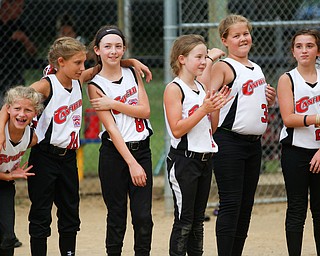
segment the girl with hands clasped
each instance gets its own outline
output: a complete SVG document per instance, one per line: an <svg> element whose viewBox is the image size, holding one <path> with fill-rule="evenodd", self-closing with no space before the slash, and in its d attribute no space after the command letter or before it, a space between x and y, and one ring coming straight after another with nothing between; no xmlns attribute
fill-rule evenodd
<svg viewBox="0 0 320 256"><path fill-rule="evenodd" d="M261 137L267 128L268 116L268 107L274 103L276 94L275 89L266 83L265 77L260 67L248 59L249 52L252 46L251 25L245 17L238 15L229 15L219 23L219 33L223 44L228 50L227 58L208 66L204 73L199 79L208 85L210 89L218 90L225 85L231 88L230 95L234 97L221 109L218 128L214 135L214 139L219 146L219 150L213 157L213 167L219 194L219 212L216 223L217 248L219 256L241 255L243 250L248 231L257 183L259 178L261 162Z"/></svg>
<svg viewBox="0 0 320 256"><path fill-rule="evenodd" d="M1 148L0 167L0 203L1 207L0 214L0 255L5 256L10 256L14 255L14 246L16 238L14 232L14 213L15 179L25 179L35 174L28 171L32 168L32 165L26 168L27 162L20 167L20 161L26 150L37 143L37 137L32 129L29 125L34 117L41 112L43 105L41 104L42 100L42 96L30 87L18 86L8 90L5 99L5 108L9 116L9 118L5 125L6 147Z"/></svg>
<svg viewBox="0 0 320 256"><path fill-rule="evenodd" d="M219 110L228 102L226 98L230 92L226 86L219 92L214 91L210 92L205 86L195 79L203 73L207 63L207 48L203 37L199 35L183 35L176 39L171 50L170 64L175 77L173 81L168 84L164 92L164 104L166 127L171 139L171 147L167 159L168 179L174 196L174 222L171 233L169 255L203 255L203 224L212 178L212 156L219 148L211 136L218 124ZM215 57L219 57L224 53L222 52Z"/></svg>
<svg viewBox="0 0 320 256"><path fill-rule="evenodd" d="M122 68L119 63L126 49L125 38L121 31L116 26L104 26L97 32L93 42L93 48L101 67L101 71L89 82L88 90L92 105L97 110L97 114L103 125L103 130L100 135L101 143L99 162L99 175L103 198L108 210L106 240L106 250L108 255L121 255L127 220L127 200L128 194L130 199L130 207L134 232L134 247L135 255L150 255L153 223L151 214L152 192L152 174L151 153L149 143L149 138L153 132L149 121L150 109L148 98L141 78L134 68Z"/></svg>
<svg viewBox="0 0 320 256"><path fill-rule="evenodd" d="M310 207L313 219L314 233L314 237L318 256L320 253L320 155L320 109L319 105L320 91L320 70L315 67L317 56L320 56L320 35L318 31L314 30L300 30L293 37L291 44L291 51L297 63L296 67L279 78L277 90L281 115L283 120L284 126L280 135L280 142L282 143L281 162L282 170L284 177L288 203L285 222L287 245L289 256L296 256L301 255L303 232L308 206L308 196L310 192Z"/></svg>

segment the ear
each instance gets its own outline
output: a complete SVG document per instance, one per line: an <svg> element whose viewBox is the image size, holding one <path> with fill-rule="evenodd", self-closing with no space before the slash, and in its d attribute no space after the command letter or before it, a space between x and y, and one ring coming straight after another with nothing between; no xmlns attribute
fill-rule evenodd
<svg viewBox="0 0 320 256"><path fill-rule="evenodd" d="M222 37L221 40L221 41L226 48L228 48L227 40L226 39Z"/></svg>
<svg viewBox="0 0 320 256"><path fill-rule="evenodd" d="M100 47L95 46L94 45L93 49L96 55L100 55L99 51L100 53L99 48Z"/></svg>
<svg viewBox="0 0 320 256"><path fill-rule="evenodd" d="M57 60L57 62L59 66L60 68L60 66L64 66L65 61L63 57L59 57Z"/></svg>
<svg viewBox="0 0 320 256"><path fill-rule="evenodd" d="M181 65L185 64L185 56L181 55L178 56L178 62L179 60L180 64L183 64Z"/></svg>

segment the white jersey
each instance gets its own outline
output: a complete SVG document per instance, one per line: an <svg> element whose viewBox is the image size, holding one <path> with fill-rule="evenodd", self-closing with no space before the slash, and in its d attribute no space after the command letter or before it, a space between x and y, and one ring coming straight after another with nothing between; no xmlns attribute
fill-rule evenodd
<svg viewBox="0 0 320 256"><path fill-rule="evenodd" d="M212 133L210 115L207 115L200 120L188 133L184 135L180 138L175 138L172 133L165 113L165 119L167 130L171 140L171 146L176 149L187 150L200 153L211 152L217 152L218 148L217 144L213 141ZM190 87L183 82L180 78L176 77L173 81L175 83L180 87L183 95L182 110L182 118L185 119L192 115L203 103L206 93L200 82L194 81L198 89L198 92L193 91ZM164 108L164 114L166 111Z"/></svg>
<svg viewBox="0 0 320 256"><path fill-rule="evenodd" d="M247 67L237 61L230 58L223 59L232 69L235 75L235 78L231 85L231 91L230 95L235 97L225 105L220 111L219 127L221 127L243 135L262 135L265 131L267 127L268 105L265 92L267 84L265 77L260 67L256 64L250 61L253 67Z"/></svg>
<svg viewBox="0 0 320 256"><path fill-rule="evenodd" d="M8 121L5 126L6 145L6 149L2 148L0 154L0 172L10 172L20 166L20 163L21 159L31 142L33 132L31 131L31 127L29 126L26 127L23 135L21 139L18 144L14 145L11 142L9 133L8 128Z"/></svg>
<svg viewBox="0 0 320 256"><path fill-rule="evenodd" d="M72 90L70 91L64 88L55 75L48 75L47 78L50 84L51 90L51 95L44 101L45 109L38 118L36 129L36 133L38 137L38 143L51 144L62 148L75 149L79 148L79 134L82 118L82 92L80 83L76 80L72 80Z"/></svg>
<svg viewBox="0 0 320 256"><path fill-rule="evenodd" d="M133 70L129 68L121 68L122 74L122 78L117 82L113 82L102 76L98 74L92 79L91 83L93 84L104 92L106 96L113 99L129 105L134 105L138 104L138 84ZM134 141L140 141L145 139L152 135L152 130L150 122L148 119L135 118L122 113L115 110L111 110L111 113L120 132L125 142ZM102 132L100 133L100 137L106 130L102 124Z"/></svg>
<svg viewBox="0 0 320 256"><path fill-rule="evenodd" d="M304 79L300 74L296 68L287 73L291 79L293 91L294 101L294 113L302 115L311 115L320 114L320 70L317 68L317 84L313 87L306 83ZM281 131L280 136L280 141L283 143L293 145L299 147L311 149L320 149L320 129L315 127L314 125L311 125L307 127L302 127L288 128L284 126Z"/></svg>

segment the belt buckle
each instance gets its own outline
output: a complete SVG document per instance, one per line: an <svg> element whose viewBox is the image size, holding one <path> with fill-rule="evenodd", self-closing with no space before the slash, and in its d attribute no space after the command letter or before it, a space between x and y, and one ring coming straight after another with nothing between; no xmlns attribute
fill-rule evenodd
<svg viewBox="0 0 320 256"><path fill-rule="evenodd" d="M131 142L127 143L129 144L129 149L133 150L134 151L138 150L139 148L139 142Z"/></svg>
<svg viewBox="0 0 320 256"><path fill-rule="evenodd" d="M203 152L201 159L201 161L208 161L208 157L206 157L210 154L204 153Z"/></svg>
<svg viewBox="0 0 320 256"><path fill-rule="evenodd" d="M67 150L69 149L65 148L63 153L60 153L57 155L61 156L65 156L67 152Z"/></svg>

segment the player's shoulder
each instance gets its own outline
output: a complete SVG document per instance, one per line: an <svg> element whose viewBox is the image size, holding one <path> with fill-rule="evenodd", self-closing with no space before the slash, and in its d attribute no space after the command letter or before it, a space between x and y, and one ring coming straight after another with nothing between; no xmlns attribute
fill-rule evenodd
<svg viewBox="0 0 320 256"><path fill-rule="evenodd" d="M44 78L40 80L33 83L34 84L29 85L37 91L37 92L41 93L44 97L48 97L50 93L50 84L48 80Z"/></svg>

